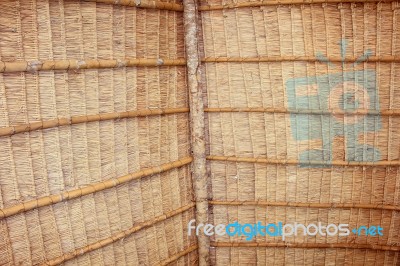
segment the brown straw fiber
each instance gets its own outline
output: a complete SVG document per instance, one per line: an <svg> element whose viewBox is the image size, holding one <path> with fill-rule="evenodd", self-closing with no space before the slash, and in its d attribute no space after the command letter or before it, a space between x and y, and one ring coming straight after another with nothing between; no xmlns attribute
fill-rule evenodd
<svg viewBox="0 0 400 266"><path fill-rule="evenodd" d="M161 165L160 166L144 169L140 171L116 178L107 180L102 182L94 183L84 187L78 189L67 191L57 194L39 198L22 203L8 208L0 209L0 219L8 217L17 214L21 212L25 212L33 209L55 204L66 200L70 200L75 198L80 197L118 186L118 185L152 175L161 173L176 168L186 165L192 162L192 157L186 157L179 160Z"/></svg>
<svg viewBox="0 0 400 266"><path fill-rule="evenodd" d="M192 202L191 204L181 207L175 210L160 216L154 218L148 221L137 224L131 228L120 232L110 237L97 242L75 250L74 251L59 257L52 259L41 264L42 265L59 265L59 264L77 257L89 252L91 252L95 250L111 244L112 243L127 237L138 231L151 226L182 213L194 207L196 205Z"/></svg>
<svg viewBox="0 0 400 266"><path fill-rule="evenodd" d="M300 61L309 62L317 62L321 63L319 59L316 58L316 56L284 56L280 57L257 57L253 58L247 57L215 57L217 58L209 57L203 58L201 62L210 63L225 63L223 62L250 63L285 62L302 62ZM400 56L381 56L379 57L375 56L371 56L364 60L367 62L380 62L391 63L400 62ZM358 57L348 57L344 58L338 57L327 57L326 59L331 62L356 62L358 59Z"/></svg>
<svg viewBox="0 0 400 266"><path fill-rule="evenodd" d="M161 262L157 265L162 266L168 265L176 261L183 256L184 256L198 249L198 247L197 245L193 245L186 249L165 260Z"/></svg>
<svg viewBox="0 0 400 266"><path fill-rule="evenodd" d="M297 165L301 164L310 165L326 165L328 164L334 166L374 166L378 167L378 166L382 167L393 166L400 166L400 161L385 161L369 162L347 161L342 161L334 160L329 162L323 161L301 161L294 159L283 159L261 158L240 157L226 156L215 156L211 155L206 157L209 160L223 161L232 162L236 162L259 163L270 164Z"/></svg>
<svg viewBox="0 0 400 266"><path fill-rule="evenodd" d="M39 265L116 235L129 229L192 203L194 199L190 160L191 153L185 47L183 13L164 9L183 9L179 1L148 2L144 0L131 6L127 1L20 1L0 1L0 127L5 135L0 138L0 209L23 211L1 219L0 228L0 265ZM73 258L66 265L155 265L196 244L196 236L188 236L185 224L196 217L193 209L137 231L132 235ZM198 261L197 251L181 256L177 263L190 265Z"/></svg>
<svg viewBox="0 0 400 266"><path fill-rule="evenodd" d="M318 203L296 202L271 202L259 200L260 201L225 201L211 200L209 204L214 205L218 205L241 206L271 206L290 207L294 207L317 208L353 208L372 209L387 210L400 211L400 206L387 205L381 204L371 204L349 203Z"/></svg>
<svg viewBox="0 0 400 266"><path fill-rule="evenodd" d="M277 243L259 242L255 243L249 242L211 242L210 246L219 247L270 247L293 248L311 248L315 249L322 248L332 248L339 249L337 248L346 249L366 249L388 251L393 251L395 252L400 251L400 247L392 246L376 245L364 244L330 243Z"/></svg>
<svg viewBox="0 0 400 266"><path fill-rule="evenodd" d="M400 100L400 5L398 1L358 0L199 0L87 0L49 1L5 0L0 5L0 265L286 265L400 265ZM187 224L192 220L202 224L257 223L347 224L351 228L378 226L383 228L384 235L352 234L348 236L296 235L284 239L258 235L249 240L243 235L188 235ZM339 95L348 87L344 81L365 87L359 99L346 98L346 103L358 104L358 110L344 108L345 98Z"/></svg>
<svg viewBox="0 0 400 266"><path fill-rule="evenodd" d="M367 3L390 2L396 2L393 0L273 0L271 1L255 1L251 2L229 3L221 5L206 5L204 4L199 7L199 11L210 11L228 9L238 8L270 6L283 5L308 5L313 4L348 3Z"/></svg>
<svg viewBox="0 0 400 266"><path fill-rule="evenodd" d="M63 70L97 69L130 67L169 66L181 66L186 64L185 59L162 59L128 59L106 60L102 59L68 60L60 60L30 61L0 62L0 73L20 72L29 71Z"/></svg>
<svg viewBox="0 0 400 266"><path fill-rule="evenodd" d="M157 1L151 1L145 0L147 1L135 0L84 0L87 1L91 1L99 3L112 4L117 5L128 6L132 6L142 8L157 9L161 10L178 11L183 11L183 6L178 4L165 2Z"/></svg>
<svg viewBox="0 0 400 266"><path fill-rule="evenodd" d="M272 113L295 114L303 114L326 115L364 115L368 114L368 115L391 116L400 116L400 110L381 110L375 111L377 110L358 109L353 111L349 110L344 111L336 109L327 110L307 109L296 109L274 108L259 108L256 107L252 108L205 108L204 111L207 112L250 112Z"/></svg>
<svg viewBox="0 0 400 266"><path fill-rule="evenodd" d="M399 111L400 106L397 100L399 94L400 14L398 3L391 1L295 1L201 0L200 6L201 14L203 40L202 60L204 64L206 128L209 138L207 145L207 164L211 179L210 224L227 224L237 221L242 224L273 223L300 223L347 224L352 228L375 225L384 228L384 235L377 237L358 235L346 237L306 236L298 235L277 244L278 238L258 235L248 242L244 236L213 236L210 253L211 265L366 265L378 262L384 265L399 265L400 219L398 214L400 203ZM330 89L340 82L344 72L350 80L359 81L359 77L370 78L372 89L376 89L379 105L353 110L341 110L337 107L330 108ZM358 149L359 157L352 156L357 144L374 149L380 152L379 158L367 158L368 149ZM367 122L359 126L353 141L347 141L352 131L351 121L365 117ZM324 156L309 158L300 156L309 150L327 151L329 161ZM299 86L296 95L304 101L295 102L290 91L290 85ZM336 134L332 124L316 121L336 121ZM295 248L281 248L293 243ZM349 134L341 134L340 130L347 130ZM339 44L346 39L345 48ZM228 243L223 246L215 243Z"/></svg>
<svg viewBox="0 0 400 266"><path fill-rule="evenodd" d="M63 126L83 123L104 121L108 120L150 116L171 114L186 113L189 111L189 108L170 108L168 109L148 109L132 111L99 114L95 115L78 116L74 116L70 118L61 118L50 120L37 122L33 122L26 124L0 128L0 136L8 136L24 132L27 132L37 130L46 129Z"/></svg>

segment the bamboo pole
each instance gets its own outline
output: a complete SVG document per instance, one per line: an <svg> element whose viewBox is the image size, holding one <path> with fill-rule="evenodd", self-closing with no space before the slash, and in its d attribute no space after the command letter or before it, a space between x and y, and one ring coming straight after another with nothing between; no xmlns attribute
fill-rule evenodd
<svg viewBox="0 0 400 266"><path fill-rule="evenodd" d="M205 224L208 223L208 179L206 169L205 125L204 118L204 105L202 95L201 79L199 46L198 35L200 27L198 24L198 15L197 6L198 4L196 0L183 0L184 12L185 43L187 63L187 77L189 96L190 114L191 134L191 138L193 158L192 171L194 183L194 191L196 203L196 222ZM209 237L203 234L198 235L199 257L199 265L204 266L209 265Z"/></svg>
<svg viewBox="0 0 400 266"><path fill-rule="evenodd" d="M218 5L204 5L199 7L199 11L211 11L229 9L239 8L256 7L268 6L287 5L306 5L313 4L346 3L367 3L394 2L394 0L270 0L272 1L267 0L269 1L250 2L234 3L230 4Z"/></svg>
<svg viewBox="0 0 400 266"><path fill-rule="evenodd" d="M168 213L154 218L154 219L140 223L139 223L128 229L120 232L109 237L81 248L79 248L73 251L58 257L45 262L40 265L58 265L64 262L72 259L82 255L89 252L93 251L106 246L124 238L125 238L138 231L147 228L167 219L182 213L194 207L195 203L191 203L187 205Z"/></svg>
<svg viewBox="0 0 400 266"><path fill-rule="evenodd" d="M380 250L385 251L389 251L400 252L400 246L377 245L373 244L366 244L344 243L294 243L282 242L278 243L266 242L212 242L209 244L213 247L271 247L294 248L336 248L365 249Z"/></svg>
<svg viewBox="0 0 400 266"><path fill-rule="evenodd" d="M70 60L66 60L24 61L20 61L8 62L0 61L0 73L19 72L31 71L62 70L96 69L109 68L135 67L168 66L182 66L186 64L185 59L118 59L114 60L96 59L76 60L72 59Z"/></svg>
<svg viewBox="0 0 400 266"><path fill-rule="evenodd" d="M118 186L118 185L132 181L143 177L161 173L166 171L186 165L192 162L192 157L186 157L173 162L163 164L159 166L144 169L121 177L109 179L104 181L90 184L80 188L42 197L28 201L6 208L0 210L0 219L6 218L19 213L54 204L67 200L69 200Z"/></svg>
<svg viewBox="0 0 400 266"><path fill-rule="evenodd" d="M174 262L180 258L192 252L193 251L198 249L198 247L197 245L193 245L169 258L163 261L156 265L160 266L164 266L168 265L173 262Z"/></svg>
<svg viewBox="0 0 400 266"><path fill-rule="evenodd" d="M183 11L183 6L179 4L165 2L155 1L143 1L143 2L139 0L86 0L84 1L111 4L124 6L128 6L141 8L152 9L164 10L175 11Z"/></svg>
<svg viewBox="0 0 400 266"><path fill-rule="evenodd" d="M300 161L296 159L283 159L261 158L242 157L228 156L207 156L208 161L209 160L221 161L238 162L258 163L271 164L294 165L300 165L298 164L307 165L316 165L339 166L376 166L374 167L400 166L400 161L385 161L369 162L347 161L342 161L334 160L329 162L325 161Z"/></svg>
<svg viewBox="0 0 400 266"><path fill-rule="evenodd" d="M275 62L291 62L295 61L314 62L312 63L318 62L322 63L321 60L317 59L316 56L272 56L268 57L210 57L202 58L202 62L209 63L224 63L228 62L245 63ZM370 57L363 59L363 63L366 62L380 62L391 63L400 62L400 56L370 56ZM330 62L355 62L360 59L357 57L348 57L344 58L336 56L337 57L328 57L326 60Z"/></svg>
<svg viewBox="0 0 400 266"><path fill-rule="evenodd" d="M8 136L13 135L19 133L28 132L36 130L40 130L69 125L91 122L120 119L149 116L162 115L170 114L187 113L189 110L189 108L167 108L165 109L144 109L140 110L132 111L109 113L98 114L94 115L74 116L67 118L62 118L43 121L33 122L21 125L12 126L0 128L0 136Z"/></svg>
<svg viewBox="0 0 400 266"><path fill-rule="evenodd" d="M365 115L386 116L400 116L400 109L384 110L345 110L347 111L333 109L333 110L304 109L298 109L276 108L265 108L261 107L251 108L241 108L227 107L225 108L205 108L204 111L209 113L222 112L253 112L270 113L293 114L299 114L322 115L346 115L350 116L359 115Z"/></svg>
<svg viewBox="0 0 400 266"><path fill-rule="evenodd" d="M318 208L326 208L330 209L341 208L349 208L370 209L385 210L400 211L400 206L393 205L377 204L348 203L320 203L298 202L273 202L261 200L253 201L230 201L216 200L212 200L208 202L211 205L236 206L258 206L265 207L269 206L282 207L295 207Z"/></svg>

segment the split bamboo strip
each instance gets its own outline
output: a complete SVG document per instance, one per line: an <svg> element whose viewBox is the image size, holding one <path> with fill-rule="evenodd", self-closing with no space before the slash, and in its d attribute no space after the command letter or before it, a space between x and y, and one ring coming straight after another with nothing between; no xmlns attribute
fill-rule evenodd
<svg viewBox="0 0 400 266"><path fill-rule="evenodd" d="M185 59L114 59L110 60L98 59L94 59L78 60L73 59L69 60L56 60L34 61L20 61L8 62L0 61L0 73L32 71L59 70L69 70L90 69L113 68L131 67L166 66L181 66L186 64Z"/></svg>
<svg viewBox="0 0 400 266"><path fill-rule="evenodd" d="M26 124L6 127L0 129L0 136L8 136L20 133L43 129L47 129L51 128L83 123L100 121L129 118L149 116L170 114L187 113L189 110L189 108L167 108L165 109L147 109L132 111L110 113L106 113L93 115L79 116L75 116L68 118L62 118L43 121L34 122Z"/></svg>
<svg viewBox="0 0 400 266"><path fill-rule="evenodd" d="M295 207L318 208L327 208L331 209L336 208L349 208L370 209L387 210L400 211L400 206L393 205L375 204L350 203L317 203L295 202L273 202L260 200L254 201L228 201L212 200L208 202L211 205L216 205L239 206L260 206L264 207L268 206L287 207Z"/></svg>
<svg viewBox="0 0 400 266"><path fill-rule="evenodd" d="M315 56L273 56L269 57L210 57L202 58L202 62L209 63L222 63L226 62L249 63L272 62L290 62L294 61L317 62L322 62ZM400 62L400 56L371 56L363 60L363 62L376 62L395 63ZM337 56L333 56L325 59L330 62L356 62L360 59L357 57L348 57L344 58Z"/></svg>
<svg viewBox="0 0 400 266"><path fill-rule="evenodd" d="M159 263L158 265L160 266L164 266L169 265L169 264L190 253L193 251L198 249L198 247L197 245L193 245L186 249L165 260Z"/></svg>
<svg viewBox="0 0 400 266"><path fill-rule="evenodd" d="M184 10L185 46L187 62L187 81L189 97L190 113L191 137L193 160L192 168L194 191L196 203L196 222L205 224L208 223L208 179L206 169L206 157L204 108L200 66L201 62L199 51L199 45L198 34L201 28L198 17L197 4L197 0L183 0ZM198 236L199 256L199 266L205 266L209 265L209 239L207 235L202 234Z"/></svg>
<svg viewBox="0 0 400 266"><path fill-rule="evenodd" d="M28 201L6 208L0 210L0 219L12 216L13 215L35 209L37 208L54 204L67 200L69 200L80 197L97 192L117 186L121 184L147 176L157 174L176 168L186 165L192 162L192 157L186 157L179 160L172 162L163 164L159 166L148 168L123 176L116 178L109 179L105 181L90 184L81 188L63 192L59 194L55 194L48 196L42 197L32 200Z"/></svg>
<svg viewBox="0 0 400 266"><path fill-rule="evenodd" d="M248 2L220 5L204 5L199 7L199 11L209 11L229 9L239 8L254 7L270 6L283 5L299 5L318 4L341 3L367 3L390 2L395 1L391 0L380 0L382 1L376 0L276 0L271 1Z"/></svg>
<svg viewBox="0 0 400 266"><path fill-rule="evenodd" d="M42 265L57 265L82 255L89 252L93 251L106 246L124 238L125 238L138 231L149 227L166 220L172 217L182 213L194 207L195 206L194 202L175 210L163 215L158 216L151 220L145 222L139 223L131 228L113 235L112 236L73 251L43 263Z"/></svg>
<svg viewBox="0 0 400 266"><path fill-rule="evenodd" d="M183 6L179 4L165 2L155 1L143 1L143 2L139 0L85 0L85 1L102 3L126 6L132 6L140 8L155 9L161 10L178 11L183 11Z"/></svg>
<svg viewBox="0 0 400 266"><path fill-rule="evenodd" d="M347 161L342 161L334 160L330 162L324 161L300 161L296 159L283 159L261 158L241 157L227 156L207 156L207 160L223 161L236 162L261 163L268 164L299 165L299 164L304 165L316 165L339 166L372 166L379 167L396 166L400 166L400 161L385 161L369 162Z"/></svg>
<svg viewBox="0 0 400 266"><path fill-rule="evenodd" d="M294 248L333 248L366 249L400 252L400 246L377 245L373 244L365 244L343 243L289 243L285 242L281 243L261 242L211 242L211 247L271 247Z"/></svg>
<svg viewBox="0 0 400 266"><path fill-rule="evenodd" d="M211 112L209 113L220 112L254 112L271 113L294 114L303 114L326 115L368 115L391 116L400 116L400 110L395 109L389 110L366 110L368 109L362 110L346 110L347 112L340 110L328 110L306 109L297 109L275 108L262 108L264 107L256 108L234 108L228 107L226 108L205 108L204 112Z"/></svg>

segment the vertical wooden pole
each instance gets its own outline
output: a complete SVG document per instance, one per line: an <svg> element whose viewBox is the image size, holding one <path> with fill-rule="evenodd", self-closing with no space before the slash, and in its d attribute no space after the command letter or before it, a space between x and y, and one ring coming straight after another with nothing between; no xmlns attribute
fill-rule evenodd
<svg viewBox="0 0 400 266"><path fill-rule="evenodd" d="M208 223L208 187L206 167L205 127L203 97L202 99L201 73L198 36L199 30L198 21L197 0L183 0L184 10L185 42L187 64L187 77L189 94L191 133L191 137L193 158L192 171L195 195L196 203L196 220L197 224L201 223L205 224ZM198 239L199 265L204 266L209 265L209 237L203 234L199 234Z"/></svg>

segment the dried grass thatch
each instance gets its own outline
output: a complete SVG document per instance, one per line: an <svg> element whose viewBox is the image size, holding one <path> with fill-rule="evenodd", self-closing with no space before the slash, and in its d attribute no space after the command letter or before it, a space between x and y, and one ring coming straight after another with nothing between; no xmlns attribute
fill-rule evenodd
<svg viewBox="0 0 400 266"><path fill-rule="evenodd" d="M191 156L190 151L189 110L185 65L183 13L170 10L183 7L177 3L139 4L147 9L134 7L124 0L117 6L114 1L22 1L1 1L0 6L0 143L0 219L0 265L57 264L63 262L68 265L151 265L175 262L180 265L194 264L197 260L195 236L189 237L185 231L187 222L194 218L193 192L190 171Z"/></svg>
<svg viewBox="0 0 400 266"><path fill-rule="evenodd" d="M258 236L250 242L242 238L215 237L211 243L211 263L217 265L284 265L371 265L375 264L396 265L400 263L400 227L399 206L400 202L399 149L398 95L399 90L400 16L398 3L367 1L291 1L263 2L203 0L200 7L204 46L205 79L207 90L205 94L209 140L208 149L209 169L212 186L212 224L235 222L250 223L296 222L308 224L316 222L329 223L347 223L354 227L362 225L381 225L386 231L383 237L307 237L300 235L283 242L275 238ZM309 140L305 131L298 133L306 136L301 142L293 137L293 119L316 117L323 119L328 115L338 115L344 124L350 118L339 110L328 110L314 106L293 108L287 92L287 81L299 77L317 77L350 71L362 71L367 69L375 72L378 86L379 111L366 112L371 116L380 116L382 126L374 132L361 131L356 140L379 149L381 157L378 161L351 161L345 138L338 136L331 139L332 157L327 168L323 156L317 161L299 161L299 154L306 150L324 147L323 137L331 134L331 128L318 128L319 123L310 122L315 132L321 130L321 139ZM355 67L350 66L368 49L373 53ZM347 39L347 53L343 56L340 42ZM361 110L350 114L356 118L367 114ZM324 167L299 167L299 164L315 165ZM303 96L315 94L310 87Z"/></svg>
<svg viewBox="0 0 400 266"><path fill-rule="evenodd" d="M400 137L400 102L396 101L400 94L400 3L391 1L361 0L287 0L279 1L237 0L168 1L120 0L10 1L0 2L0 265L297 265L400 265ZM351 236L346 238L299 235L282 242L277 238L257 236L249 242L243 237L188 235L187 224L194 218L198 223L225 224L236 221L247 223L297 222L302 223L348 223L351 227L379 225L385 229L381 237ZM363 84L373 77L375 98L360 94L360 104L370 100L368 108L357 108L350 113L339 106L330 107L331 101L340 101L336 94L316 97L305 103L295 98L318 94L320 86L330 89L336 81L344 94L346 83L335 80L346 76ZM293 96L287 86L299 85L298 78L316 83ZM321 156L300 157L306 150L322 148ZM361 149L353 143L368 144L374 150ZM354 122L369 117L362 125L352 126Z"/></svg>

